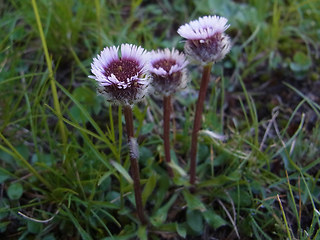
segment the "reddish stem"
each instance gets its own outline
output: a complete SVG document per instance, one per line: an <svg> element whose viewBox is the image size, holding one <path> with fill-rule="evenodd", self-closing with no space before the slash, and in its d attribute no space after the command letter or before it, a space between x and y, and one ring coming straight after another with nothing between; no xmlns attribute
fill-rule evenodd
<svg viewBox="0 0 320 240"><path fill-rule="evenodd" d="M132 148L136 146L132 146L132 142L131 138L134 138L133 116L131 106L127 105L126 104L123 108L126 124L126 128L128 137L128 141L130 149L131 175L133 179L134 183L134 189L135 199L138 216L140 220L140 222L145 226L147 222L143 211L142 197L140 185L140 179L139 166L137 158L138 157L134 155L136 154L131 154L131 151L136 151Z"/></svg>
<svg viewBox="0 0 320 240"><path fill-rule="evenodd" d="M168 96L164 96L163 101L163 119L164 123L163 130L164 146L166 165L167 163L167 170L170 177L173 178L174 176L174 174L172 168L168 165L171 161L170 152L170 123L171 103L171 97L170 95Z"/></svg>
<svg viewBox="0 0 320 240"><path fill-rule="evenodd" d="M195 184L196 174L196 168L197 148L197 143L198 131L200 130L201 124L201 118L203 110L203 106L210 78L210 74L212 65L212 63L211 63L204 66L200 88L197 102L194 122L192 134L191 146L190 157L190 184L194 185Z"/></svg>

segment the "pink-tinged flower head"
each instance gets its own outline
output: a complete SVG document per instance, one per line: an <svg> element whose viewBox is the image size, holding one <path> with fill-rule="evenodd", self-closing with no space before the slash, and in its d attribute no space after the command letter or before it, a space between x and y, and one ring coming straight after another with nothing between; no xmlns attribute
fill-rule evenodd
<svg viewBox="0 0 320 240"><path fill-rule="evenodd" d="M119 47L107 47L93 59L93 63L91 65L91 71L94 75L88 77L95 79L98 84L98 92L104 96L105 96L108 101L118 104L130 105L142 99L146 95L148 86L149 86L150 77L147 71L148 69L148 54L142 47L129 44L122 44L120 47L120 57L119 54Z"/></svg>
<svg viewBox="0 0 320 240"><path fill-rule="evenodd" d="M181 26L177 31L180 36L187 39L185 46L185 52L190 56L196 60L205 63L216 62L224 58L226 54L230 51L230 39L224 32L230 25L227 24L227 19L223 17L215 16L205 16L199 18Z"/></svg>
<svg viewBox="0 0 320 240"><path fill-rule="evenodd" d="M170 95L177 91L177 90L182 88L186 86L187 81L186 72L186 68L185 68L188 63L186 59L184 54L174 49L170 50L167 48L163 50L152 51L150 54L150 64L149 71L152 75L152 79L151 84L155 92L164 95Z"/></svg>

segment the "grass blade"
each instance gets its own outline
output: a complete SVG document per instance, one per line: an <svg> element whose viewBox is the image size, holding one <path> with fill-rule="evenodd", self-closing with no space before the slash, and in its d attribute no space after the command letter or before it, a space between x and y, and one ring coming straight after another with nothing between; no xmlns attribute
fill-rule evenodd
<svg viewBox="0 0 320 240"><path fill-rule="evenodd" d="M58 114L58 123L62 140L64 148L67 144L67 136L64 124L63 125L61 110L59 101L55 82L56 82L53 75L52 63L50 58L49 53L42 26L38 10L37 4L35 0L32 0L32 4L40 36L44 52L47 65L49 73L49 76L52 93L54 103L54 107L56 111Z"/></svg>

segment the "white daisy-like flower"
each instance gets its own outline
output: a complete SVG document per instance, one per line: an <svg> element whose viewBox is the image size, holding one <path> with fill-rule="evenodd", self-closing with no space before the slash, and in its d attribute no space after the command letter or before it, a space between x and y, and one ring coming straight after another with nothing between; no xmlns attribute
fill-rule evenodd
<svg viewBox="0 0 320 240"><path fill-rule="evenodd" d="M178 50L172 49L171 51L167 48L163 50L152 51L150 54L150 60L149 71L152 76L151 84L155 92L159 94L168 96L172 94L178 90L185 87L187 82L186 66L188 63L184 54L179 52Z"/></svg>
<svg viewBox="0 0 320 240"><path fill-rule="evenodd" d="M119 56L119 46L106 47L97 57L93 59L93 63L91 65L91 71L93 75L88 77L95 79L98 84L98 92L104 96L107 100L116 104L130 105L142 99L146 95L150 80L150 76L148 73L148 66L149 54L142 47L131 44L122 44L120 47L121 56Z"/></svg>
<svg viewBox="0 0 320 240"><path fill-rule="evenodd" d="M185 52L194 59L203 63L217 62L224 58L226 54L230 51L230 38L224 33L230 25L226 23L229 21L226 18L217 16L204 16L190 22L179 27L178 34L187 40L185 44Z"/></svg>

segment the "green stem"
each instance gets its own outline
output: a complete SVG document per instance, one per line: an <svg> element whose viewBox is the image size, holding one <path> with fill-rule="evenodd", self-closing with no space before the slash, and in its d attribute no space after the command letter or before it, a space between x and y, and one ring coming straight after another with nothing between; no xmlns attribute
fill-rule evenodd
<svg viewBox="0 0 320 240"><path fill-rule="evenodd" d="M203 106L210 78L210 74L212 66L212 63L210 63L205 66L204 65L201 83L197 102L194 122L192 134L191 146L190 157L190 184L194 185L195 184L196 174L196 167L197 147L197 143L198 131L200 130L201 124L201 118L203 110Z"/></svg>

